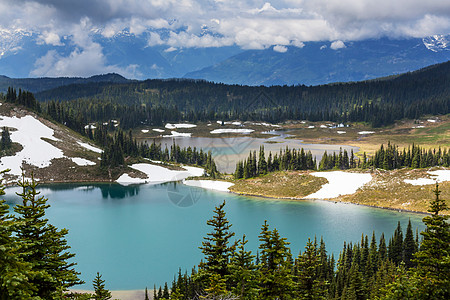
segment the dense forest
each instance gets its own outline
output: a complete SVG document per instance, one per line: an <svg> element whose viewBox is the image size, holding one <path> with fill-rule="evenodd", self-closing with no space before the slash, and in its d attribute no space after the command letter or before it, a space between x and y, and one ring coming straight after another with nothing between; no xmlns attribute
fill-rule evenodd
<svg viewBox="0 0 450 300"><path fill-rule="evenodd" d="M236 179L257 177L275 171L318 170L322 171L327 170L345 170L355 168L378 168L388 170L398 169L403 167L414 168L425 168L437 166L449 167L450 163L450 153L446 148L442 149L424 149L417 145L413 145L400 151L398 146L388 142L387 147L382 144L372 157L368 157L364 151L362 158L357 158L351 149L350 155L347 150L341 148L339 153L328 154L326 150L317 166L317 164L310 151L305 151L302 147L299 150L286 148L273 155L269 152L267 159L264 150L264 146L260 147L259 152L250 152L246 160L237 162L234 177Z"/></svg>
<svg viewBox="0 0 450 300"><path fill-rule="evenodd" d="M173 79L169 80L152 80L117 83L100 82L69 85L37 93L35 98L45 103L46 110L52 117L60 118L63 123L79 119L82 124L119 119L123 129L133 128L142 124L159 126L166 122L173 122L184 120L191 122L221 120L258 120L276 123L289 120L332 121L340 122L355 121L367 122L376 127L390 124L402 118L417 118L425 114L449 114L450 92L450 62L428 67L418 71L376 80L313 86L289 86L255 87L236 85L217 84L200 80Z"/></svg>
<svg viewBox="0 0 450 300"><path fill-rule="evenodd" d="M206 222L212 228L199 248L205 256L197 268L193 268L190 274L178 271L170 289L167 284L162 288L154 289L154 299L311 299L450 299L450 224L446 221L448 217L440 215L447 207L444 200L439 198L440 192L436 185L434 200L430 204L430 215L423 218L426 228L421 234L422 240L414 233L410 222L404 235L399 223L392 237L387 241L382 233L378 241L373 233L370 239L367 235L362 235L360 244L344 243L343 249L336 261L333 255L328 255L324 240L309 239L303 251L297 256L293 256L288 242L275 228L271 229L267 221L262 225L259 237L260 244L256 256L246 248L246 236L233 242L234 234L226 217L225 201L215 209L213 218Z"/></svg>

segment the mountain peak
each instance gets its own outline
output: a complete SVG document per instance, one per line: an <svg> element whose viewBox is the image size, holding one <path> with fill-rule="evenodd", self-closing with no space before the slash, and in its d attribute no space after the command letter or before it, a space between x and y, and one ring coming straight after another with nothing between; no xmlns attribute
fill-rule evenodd
<svg viewBox="0 0 450 300"><path fill-rule="evenodd" d="M423 38L423 42L426 47L430 50L434 52L446 51L450 51L450 34L446 34L448 35L434 35Z"/></svg>

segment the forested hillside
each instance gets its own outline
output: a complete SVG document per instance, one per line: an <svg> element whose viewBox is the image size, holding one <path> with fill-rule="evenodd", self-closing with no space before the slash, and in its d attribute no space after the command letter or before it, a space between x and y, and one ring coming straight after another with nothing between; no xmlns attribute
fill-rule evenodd
<svg viewBox="0 0 450 300"><path fill-rule="evenodd" d="M449 113L450 91L450 61L413 72L376 80L348 83L341 83L319 86L289 86L255 87L236 85L215 84L210 82L193 80L151 80L122 83L94 83L70 85L37 93L36 98L40 101L63 101L65 109L72 110L74 114L80 113L88 122L105 120L113 118L121 118L123 128L130 128L141 124L152 125L159 125L163 122L185 120L194 121L240 119L238 120L261 120L271 122L279 122L295 119L306 119L312 121L362 121L371 123L375 127L386 125L403 118L416 118L424 114L445 114Z"/></svg>

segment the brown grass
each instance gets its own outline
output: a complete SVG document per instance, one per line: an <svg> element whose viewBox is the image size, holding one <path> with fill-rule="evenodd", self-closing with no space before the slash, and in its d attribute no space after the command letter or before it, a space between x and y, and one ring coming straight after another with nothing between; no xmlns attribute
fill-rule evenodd
<svg viewBox="0 0 450 300"><path fill-rule="evenodd" d="M235 185L230 188L230 191L240 194L278 198L300 199L319 190L323 184L327 183L326 179L310 175L306 172L292 171L289 172L281 171L279 172L275 172L261 177L249 179L236 180Z"/></svg>

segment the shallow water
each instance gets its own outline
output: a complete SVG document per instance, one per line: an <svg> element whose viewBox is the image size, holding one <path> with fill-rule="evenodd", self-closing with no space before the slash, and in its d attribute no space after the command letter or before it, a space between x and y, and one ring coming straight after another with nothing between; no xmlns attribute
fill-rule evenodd
<svg viewBox="0 0 450 300"><path fill-rule="evenodd" d="M203 258L199 248L203 237L210 230L205 222L211 218L215 206L226 200L226 212L238 239L246 233L249 248L256 252L259 243L257 237L264 220L268 220L271 228L276 227L282 236L288 239L294 256L306 245L307 238L323 237L329 253L334 253L336 258L345 241L359 242L363 232L370 236L375 229L378 239L382 231L389 238L400 220L404 231L410 218L414 228L424 229L421 221L422 215L371 208L354 205L320 201L283 201L239 196L229 193L209 191L176 183L133 186L126 187L114 184L77 185L71 184L57 184L40 188L42 194L49 198L50 207L47 212L50 222L60 228L69 228L68 241L76 255L77 270L81 272L81 278L89 283L79 288L89 289L96 272L100 272L106 280L107 288L117 290L152 288L154 284L160 285L166 281L171 282L178 269L189 270ZM20 200L14 194L14 188L9 188L5 197L12 206Z"/></svg>
<svg viewBox="0 0 450 300"><path fill-rule="evenodd" d="M319 163L325 150L328 153L339 152L340 148L345 149L350 153L351 150L357 152L359 148L350 146L340 145L312 144L307 144L303 143L299 140L286 138L289 137L288 131L269 131L273 134L278 134L278 136L273 136L266 139L260 138L254 138L247 136L231 137L175 137L154 139L158 143L164 148L166 145L170 150L170 146L175 143L181 147L194 147L201 148L205 151L211 151L220 172L231 173L235 171L236 164L239 160L243 160L247 158L250 151L259 151L260 146L264 145L266 156L271 151L273 154L281 149L285 149L287 146L292 149L298 149L302 148L306 151L310 150ZM140 139L139 142L153 143L153 139L144 139Z"/></svg>

